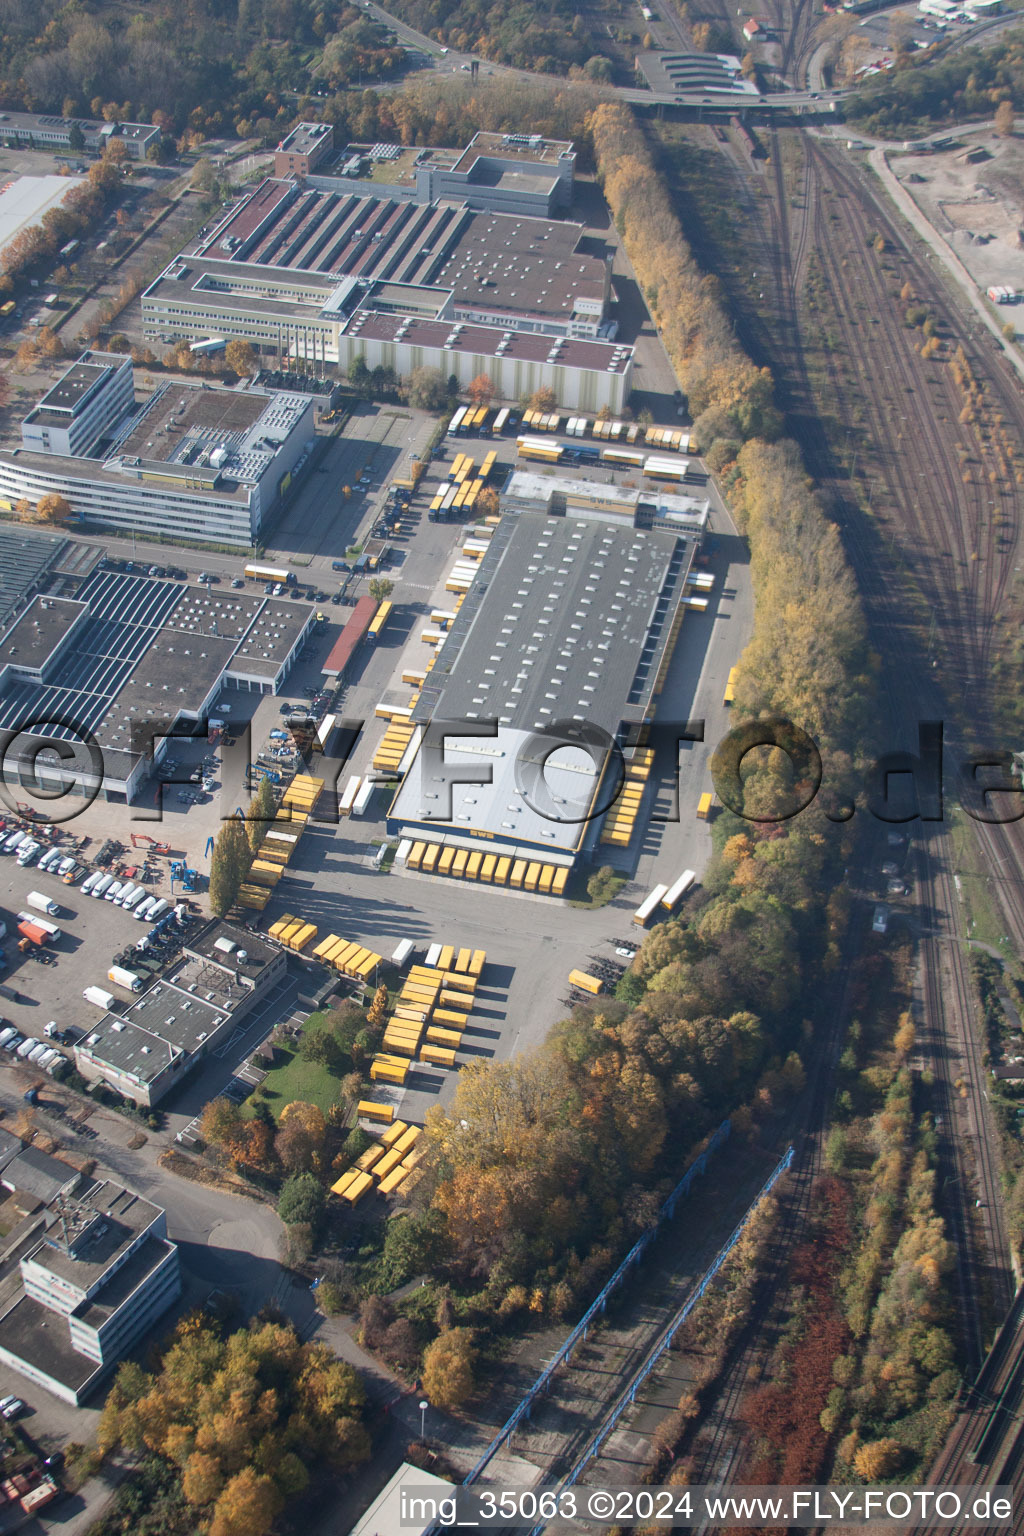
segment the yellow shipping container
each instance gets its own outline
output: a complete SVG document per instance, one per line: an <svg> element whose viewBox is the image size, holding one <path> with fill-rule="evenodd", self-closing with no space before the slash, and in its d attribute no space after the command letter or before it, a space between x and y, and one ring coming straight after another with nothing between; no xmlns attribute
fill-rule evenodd
<svg viewBox="0 0 1024 1536"><path fill-rule="evenodd" d="M466 878L470 880L474 880L478 879L483 856L480 852L474 852L469 855L466 873Z"/></svg>
<svg viewBox="0 0 1024 1536"><path fill-rule="evenodd" d="M451 847L446 847L442 849L438 862L438 873L442 875L448 874L454 858L455 850Z"/></svg>
<svg viewBox="0 0 1024 1536"><path fill-rule="evenodd" d="M457 1029L460 1033L465 1029L467 1021L467 1013L446 1009L437 1009L433 1015L432 1027L442 1027Z"/></svg>
<svg viewBox="0 0 1024 1536"><path fill-rule="evenodd" d="M524 882L524 888L528 891L535 891L537 887L540 874L541 867L538 862L531 862L527 870Z"/></svg>
<svg viewBox="0 0 1024 1536"><path fill-rule="evenodd" d="M469 968L472 957L472 950L469 948L460 948L452 968L458 973L467 973Z"/></svg>
<svg viewBox="0 0 1024 1536"><path fill-rule="evenodd" d="M474 950L470 967L470 973L475 980L479 979L486 962L486 952L482 950Z"/></svg>
<svg viewBox="0 0 1024 1536"><path fill-rule="evenodd" d="M560 897L563 893L568 880L569 870L565 866L558 869L553 881L552 890L552 894Z"/></svg>
<svg viewBox="0 0 1024 1536"><path fill-rule="evenodd" d="M397 1120L384 1132L381 1139L382 1143L385 1147L391 1147L404 1134L409 1127L408 1122L401 1120Z"/></svg>
<svg viewBox="0 0 1024 1536"><path fill-rule="evenodd" d="M371 1065L370 1074L371 1081L387 1083L398 1086L404 1086L408 1071L408 1066L404 1065L400 1067L395 1063L374 1061Z"/></svg>
<svg viewBox="0 0 1024 1536"><path fill-rule="evenodd" d="M437 863L440 852L440 846L435 843L428 844L423 858L422 867L425 872L433 872Z"/></svg>
<svg viewBox="0 0 1024 1536"><path fill-rule="evenodd" d="M426 1039L428 1043L457 1050L461 1040L461 1032L453 1029L431 1026L426 1033Z"/></svg>
<svg viewBox="0 0 1024 1536"><path fill-rule="evenodd" d="M469 856L467 850L457 850L452 864L451 873L454 878L463 878Z"/></svg>
<svg viewBox="0 0 1024 1536"><path fill-rule="evenodd" d="M507 885L509 876L513 860L509 857L499 857L494 874L493 883L500 885Z"/></svg>
<svg viewBox="0 0 1024 1536"><path fill-rule="evenodd" d="M433 1045L424 1045L421 1049L419 1059L426 1063L450 1069L455 1066L455 1050Z"/></svg>
<svg viewBox="0 0 1024 1536"><path fill-rule="evenodd" d="M379 1180L383 1179L401 1163L403 1155L395 1145L388 1150L383 1157L376 1165L373 1171L373 1176Z"/></svg>
<svg viewBox="0 0 1024 1536"><path fill-rule="evenodd" d="M492 882L494 872L497 862L497 856L488 854L484 858L481 873L481 880L484 882Z"/></svg>
<svg viewBox="0 0 1024 1536"><path fill-rule="evenodd" d="M407 867L415 869L419 868L425 853L426 845L424 842L415 842L411 850L407 859Z"/></svg>
<svg viewBox="0 0 1024 1536"><path fill-rule="evenodd" d="M541 867L540 877L538 885L538 891L543 894L550 894L555 872L555 868L549 865L545 865Z"/></svg>
<svg viewBox="0 0 1024 1536"><path fill-rule="evenodd" d="M384 1195L389 1195L396 1192L405 1182L408 1178L411 1170L403 1166L398 1166L383 1179L382 1179L379 1186L380 1192Z"/></svg>
<svg viewBox="0 0 1024 1536"><path fill-rule="evenodd" d="M394 1110L393 1106L379 1103L375 1101L362 1101L357 1102L357 1118L365 1118L379 1123L390 1124L394 1117Z"/></svg>
<svg viewBox="0 0 1024 1536"><path fill-rule="evenodd" d="M397 1141L393 1144L396 1150L400 1151L404 1156L415 1144L419 1138L421 1133L421 1128L418 1126L410 1126Z"/></svg>
<svg viewBox="0 0 1024 1536"><path fill-rule="evenodd" d="M444 945L441 950L436 969L443 971L451 970L454 957L455 953L454 945Z"/></svg>
<svg viewBox="0 0 1024 1536"><path fill-rule="evenodd" d="M519 859L514 862L510 878L510 885L514 888L521 888L523 884L524 879L528 865L526 860Z"/></svg>

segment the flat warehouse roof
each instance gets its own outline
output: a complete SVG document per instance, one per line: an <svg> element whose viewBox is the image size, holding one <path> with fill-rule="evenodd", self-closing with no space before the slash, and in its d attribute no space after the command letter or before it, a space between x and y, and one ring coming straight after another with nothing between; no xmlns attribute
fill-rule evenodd
<svg viewBox="0 0 1024 1536"><path fill-rule="evenodd" d="M587 720L614 735L624 717L629 696L646 651L659 606L675 609L686 565L685 542L672 534L615 527L601 521L524 512L505 519L495 532L477 578L422 689L416 719L432 714L447 720L497 719L515 729L537 730L559 719Z"/></svg>

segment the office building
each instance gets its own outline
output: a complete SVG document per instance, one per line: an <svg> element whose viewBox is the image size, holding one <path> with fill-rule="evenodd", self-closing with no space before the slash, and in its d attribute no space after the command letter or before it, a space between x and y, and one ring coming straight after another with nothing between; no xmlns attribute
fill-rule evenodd
<svg viewBox="0 0 1024 1536"><path fill-rule="evenodd" d="M56 1194L40 1218L30 1218L10 1234L0 1261L0 1359L30 1381L75 1405L82 1404L182 1293L177 1245L167 1239L166 1214L161 1208L122 1187L105 1180L92 1181L76 1177L77 1190Z"/></svg>
<svg viewBox="0 0 1024 1536"><path fill-rule="evenodd" d="M104 1015L75 1046L76 1069L89 1081L103 1080L124 1097L151 1108L178 1086L191 1069L220 1045L283 979L287 968L286 952L277 944L216 918L185 944L183 959L170 974L153 985L122 1013Z"/></svg>
<svg viewBox="0 0 1024 1536"><path fill-rule="evenodd" d="M11 512L21 500L34 504L47 494L63 496L78 524L176 540L232 545L247 552L257 540L261 527L308 458L313 441L314 403L309 396L255 388L235 389L180 382L161 384L147 400L135 401L132 364L120 354L85 352L44 395L22 423L22 448L0 451L0 507Z"/></svg>

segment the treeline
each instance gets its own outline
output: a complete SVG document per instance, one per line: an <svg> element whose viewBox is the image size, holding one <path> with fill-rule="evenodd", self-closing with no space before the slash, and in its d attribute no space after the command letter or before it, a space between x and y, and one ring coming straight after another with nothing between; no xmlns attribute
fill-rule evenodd
<svg viewBox="0 0 1024 1536"><path fill-rule="evenodd" d="M498 76L471 83L468 79L431 75L409 81L401 90L350 92L329 98L323 105L323 117L334 124L336 140L363 142L392 138L408 145L466 146L476 131L520 131L526 122L532 131L550 138L573 139L585 157L587 150L586 118L605 95L597 85L582 83L533 82L509 76Z"/></svg>
<svg viewBox="0 0 1024 1536"><path fill-rule="evenodd" d="M301 1343L291 1324L261 1322L227 1335L210 1315L193 1312L180 1321L155 1369L147 1371L134 1362L122 1363L99 1420L98 1445L103 1456L126 1452L136 1463L112 1511L93 1528L95 1536L173 1536L200 1531L206 1536L269 1536L283 1511L301 1495L317 1473L346 1474L368 1458L371 1444L364 1424L365 1394L356 1372L323 1344ZM159 1509L137 1507L137 1483L159 1494Z"/></svg>
<svg viewBox="0 0 1024 1536"><path fill-rule="evenodd" d="M572 65L581 66L598 57L607 72L600 78L610 78L609 62L595 46L593 26L566 0L552 0L542 9L520 0L410 0L395 0L393 11L410 26L462 52L471 52L503 65L564 75Z"/></svg>
<svg viewBox="0 0 1024 1536"><path fill-rule="evenodd" d="M1024 31L1013 31L989 47L965 48L937 61L918 63L909 55L901 69L866 79L844 103L845 118L868 131L883 136L903 136L907 128L928 128L973 118L992 116L1001 102L1008 101L1016 108L1024 108Z"/></svg>
<svg viewBox="0 0 1024 1536"><path fill-rule="evenodd" d="M92 17L73 7L54 8L46 29L38 7L16 0L5 8L0 51L0 104L63 115L155 122L167 133L234 133L238 124L263 137L274 137L294 118L294 90L325 53L325 79L334 85L389 76L402 64L404 53L382 28L345 0L195 0L182 10L165 0L156 0L126 21L106 15L102 5Z"/></svg>
<svg viewBox="0 0 1024 1536"><path fill-rule="evenodd" d="M0 292L10 292L15 279L38 262L51 261L68 241L86 234L105 212L120 181L120 165L124 157L124 146L118 145L89 167L85 182L70 190L60 205L45 212L39 224L22 230L7 243L3 250Z"/></svg>
<svg viewBox="0 0 1024 1536"><path fill-rule="evenodd" d="M599 179L629 258L688 401L701 448L705 445L699 416L711 407L729 415L733 434L739 441L755 435L778 436L782 420L772 404L773 385L768 369L755 367L735 340L731 322L722 307L719 280L701 270L687 244L674 207L641 130L629 108L609 103L598 106L588 119Z"/></svg>

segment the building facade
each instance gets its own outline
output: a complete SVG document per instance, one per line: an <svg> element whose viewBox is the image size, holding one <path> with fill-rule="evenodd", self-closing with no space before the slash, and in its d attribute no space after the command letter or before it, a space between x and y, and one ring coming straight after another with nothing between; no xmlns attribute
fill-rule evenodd
<svg viewBox="0 0 1024 1536"><path fill-rule="evenodd" d="M22 422L22 448L0 452L0 507L11 512L22 499L34 503L48 494L65 498L78 522L186 542L220 543L247 551L257 541L262 524L307 458L314 439L314 403L311 397L257 389L233 390L181 382L161 386L146 402L135 403L131 361L117 355L88 352L77 360Z"/></svg>
<svg viewBox="0 0 1024 1536"><path fill-rule="evenodd" d="M47 1208L42 1225L35 1223L5 1290L8 1299L0 1314L0 1360L62 1399L79 1406L181 1295L180 1261L177 1246L167 1238L166 1212L121 1186L102 1180L56 1196Z"/></svg>
<svg viewBox="0 0 1024 1536"><path fill-rule="evenodd" d="M58 153L85 151L101 153L108 144L115 142L123 144L128 157L133 160L145 160L148 149L161 139L161 130L153 125L58 117L53 115L13 112L0 112L0 141L10 147L27 147L53 150Z"/></svg>

